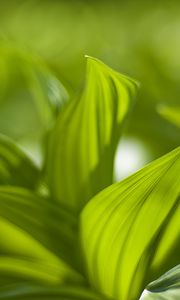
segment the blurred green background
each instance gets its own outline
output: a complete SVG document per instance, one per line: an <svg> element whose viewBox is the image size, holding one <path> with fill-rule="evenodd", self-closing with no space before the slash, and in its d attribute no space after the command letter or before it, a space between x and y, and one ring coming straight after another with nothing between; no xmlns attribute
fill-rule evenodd
<svg viewBox="0 0 180 300"><path fill-rule="evenodd" d="M137 100L125 131L124 148L119 150L126 158L125 166L132 163L131 159L136 151L135 159L141 165L175 148L180 142L180 131L178 127L172 124L162 117L159 111L165 106L171 107L176 110L180 105L180 1L145 1L139 0L113 1L72 1L68 0L60 1L15 1L0 1L0 131L11 136L27 146L29 137L38 140L43 130L51 123L53 114L56 114L57 105L51 106L52 112L48 113L48 102L59 103L68 97L60 82L64 85L70 96L75 95L82 86L84 78L85 66L84 54L97 57L115 69L137 79L142 84L138 95ZM43 107L44 114L35 112L37 107L41 112ZM46 106L44 102L44 98L48 98ZM130 151L134 144L134 152Z"/></svg>

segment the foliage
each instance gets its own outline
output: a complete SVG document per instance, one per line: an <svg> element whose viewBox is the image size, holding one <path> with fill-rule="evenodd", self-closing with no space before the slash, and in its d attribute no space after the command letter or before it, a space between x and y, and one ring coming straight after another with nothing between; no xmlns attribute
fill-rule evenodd
<svg viewBox="0 0 180 300"><path fill-rule="evenodd" d="M180 265L178 265L153 282L148 285L147 287L147 291L144 292L141 299L148 300L158 299L163 300L173 299L177 300L179 299L179 295L180 269Z"/></svg>
<svg viewBox="0 0 180 300"><path fill-rule="evenodd" d="M84 88L76 98L64 103L66 93L64 88L45 66L39 68L39 62L28 61L28 67L17 60L17 65L25 67L22 78L28 78L27 83L33 86L34 97L27 98L29 102L35 101L33 108L42 130L36 142L44 150L41 154L42 164L38 167L19 145L22 145L21 136L13 136L15 123L11 124L9 114L8 128L4 125L2 132L9 136L8 138L2 135L0 139L0 270L0 299L83 299L87 300L98 299L136 300L141 299L160 299L170 296L172 300L176 300L180 290L178 259L179 251L179 211L180 181L180 146L146 166L134 174L120 182L114 184L113 173L115 151L125 123L134 104L138 83L134 80L113 70L95 58L87 57L87 70ZM51 102L47 90L49 78L54 78L58 92L58 100ZM7 84L3 86L5 92L16 93L22 85L9 91L9 76L7 76ZM31 124L24 120L19 128L31 130ZM42 83L41 79L48 73L50 77ZM31 76L35 72L40 69L38 77ZM142 293L144 289L150 291L151 295ZM23 132L24 137L28 136L27 132ZM19 112L17 107L16 118Z"/></svg>
<svg viewBox="0 0 180 300"><path fill-rule="evenodd" d="M25 49L30 53L34 52L39 54L58 77L64 83L70 94L76 93L77 85L82 83L81 79L84 73L84 65L82 57L86 54L96 57L107 63L119 71L138 79L142 85L138 97L138 101L133 110L131 118L125 132L128 138L138 139L145 143L147 151L151 153L151 157L147 161L163 155L178 146L180 142L179 129L165 121L157 112L156 107L163 104L169 107L179 107L180 81L180 44L179 40L180 24L180 2L176 0L151 0L147 1L139 0L116 0L112 1L106 0L72 0L50 1L14 0L12 1L0 1L0 41L10 41L21 49Z"/></svg>

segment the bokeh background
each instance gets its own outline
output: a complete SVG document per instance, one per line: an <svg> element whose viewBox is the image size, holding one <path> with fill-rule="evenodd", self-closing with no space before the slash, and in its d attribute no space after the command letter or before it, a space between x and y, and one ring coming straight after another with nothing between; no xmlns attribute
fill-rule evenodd
<svg viewBox="0 0 180 300"><path fill-rule="evenodd" d="M61 1L49 0L42 1L9 0L0 2L0 131L16 140L39 160L37 145L43 131L52 121L57 109L56 104L67 100L67 93L70 98L77 94L83 84L85 69L85 54L97 57L115 69L136 79L142 84L131 117L128 121L123 139L118 151L116 162L116 176L120 178L127 175L144 164L164 154L180 144L180 129L161 115L163 109L169 107L175 110L180 107L180 2L174 0L144 1L140 0L108 1L67 0ZM49 104L51 108L50 113L48 108Z"/></svg>

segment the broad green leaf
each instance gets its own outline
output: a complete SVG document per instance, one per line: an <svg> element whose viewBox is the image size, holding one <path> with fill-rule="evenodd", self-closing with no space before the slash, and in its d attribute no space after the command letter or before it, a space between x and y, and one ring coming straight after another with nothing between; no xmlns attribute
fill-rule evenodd
<svg viewBox="0 0 180 300"><path fill-rule="evenodd" d="M180 127L180 107L171 107L163 106L159 106L158 109L158 111L162 116L173 124L177 126L179 129Z"/></svg>
<svg viewBox="0 0 180 300"><path fill-rule="evenodd" d="M33 188L37 186L39 178L40 172L39 170L26 154L11 140L5 136L4 136L0 134L0 185L13 185L22 186L30 188Z"/></svg>
<svg viewBox="0 0 180 300"><path fill-rule="evenodd" d="M105 294L118 300L137 300L146 285L174 266L178 264L180 247L179 240L179 232L180 226L179 219L180 209L179 205L180 183L180 147L148 165L136 173L119 183L113 185L103 191L91 200L83 210L81 220L81 240L86 262L89 279L92 285Z"/></svg>
<svg viewBox="0 0 180 300"><path fill-rule="evenodd" d="M141 300L179 300L180 298L180 265L178 265L163 275L158 279L148 285L146 289L143 293L140 299Z"/></svg>
<svg viewBox="0 0 180 300"><path fill-rule="evenodd" d="M2 187L0 189L0 255L0 277L11 276L13 276L25 274L31 278L33 275L36 280L36 273L44 270L45 276L52 276L55 282L62 282L67 278L78 281L82 280L81 276L69 265L76 265L73 260L75 256L75 246L76 236L74 232L75 221L71 215L64 210L50 203L49 199L44 199L25 189L13 187Z"/></svg>
<svg viewBox="0 0 180 300"><path fill-rule="evenodd" d="M98 60L87 56L87 78L85 86L80 98L70 102L60 114L49 141L48 152L47 172L48 180L52 195L58 201L76 211L79 211L88 200L99 191L112 183L113 177L113 168L114 156L117 144L122 131L122 127L132 105L137 88L137 83L131 79L114 71Z"/></svg>
<svg viewBox="0 0 180 300"><path fill-rule="evenodd" d="M0 288L0 299L7 299L30 300L41 300L39 299L48 300L52 299L63 300L101 300L106 299L88 288L84 288L80 286L73 286L71 285L56 287L38 286L28 285L26 283L22 284L17 284L4 286Z"/></svg>

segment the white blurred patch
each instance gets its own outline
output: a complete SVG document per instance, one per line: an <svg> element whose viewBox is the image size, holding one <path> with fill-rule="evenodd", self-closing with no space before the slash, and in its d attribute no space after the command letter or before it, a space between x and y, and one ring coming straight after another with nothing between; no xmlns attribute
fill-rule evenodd
<svg viewBox="0 0 180 300"><path fill-rule="evenodd" d="M115 180L117 181L121 180L126 177L133 173L142 167L151 160L151 156L149 152L142 142L137 139L131 138L125 138L121 140L116 153L115 162L115 166L114 170Z"/></svg>

